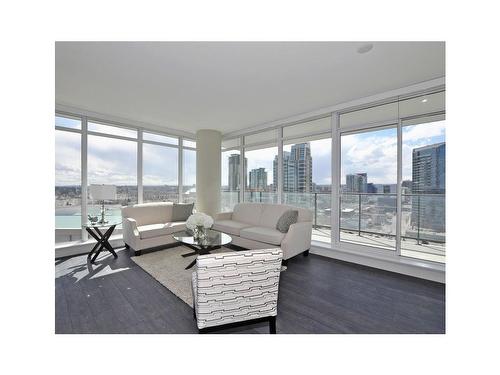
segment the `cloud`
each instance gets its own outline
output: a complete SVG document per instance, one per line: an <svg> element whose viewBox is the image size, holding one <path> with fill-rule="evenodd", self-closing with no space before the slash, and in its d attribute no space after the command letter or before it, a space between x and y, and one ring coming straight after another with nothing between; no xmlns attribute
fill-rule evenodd
<svg viewBox="0 0 500 375"><path fill-rule="evenodd" d="M396 129L389 129L342 136L341 141L341 181L345 185L345 175L353 173L367 173L369 182L380 184L395 184L397 180L397 134ZM412 179L412 150L416 148L445 141L445 121L407 126L403 127L402 162L403 160L402 173L403 180Z"/></svg>
<svg viewBox="0 0 500 375"><path fill-rule="evenodd" d="M81 138L79 134L61 131L56 131L55 140L55 183L57 186L68 185L81 185L81 156L80 152Z"/></svg>
<svg viewBox="0 0 500 375"><path fill-rule="evenodd" d="M420 142L420 143L424 140L429 140L435 137L445 137L445 121L436 122L421 124L417 125L407 126L403 128L403 141L406 143Z"/></svg>
<svg viewBox="0 0 500 375"><path fill-rule="evenodd" d="M143 185L178 185L178 149L174 148L148 144L144 144L143 151Z"/></svg>
<svg viewBox="0 0 500 375"><path fill-rule="evenodd" d="M386 129L366 133L346 135L341 137L341 183L345 184L345 175L355 173L368 173L368 182L377 183L396 183L397 177L397 133L396 129Z"/></svg>

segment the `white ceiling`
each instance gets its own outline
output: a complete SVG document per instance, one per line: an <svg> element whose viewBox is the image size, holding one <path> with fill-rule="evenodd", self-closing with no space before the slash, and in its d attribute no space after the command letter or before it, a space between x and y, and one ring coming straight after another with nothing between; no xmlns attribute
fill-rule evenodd
<svg viewBox="0 0 500 375"><path fill-rule="evenodd" d="M57 42L56 47L56 103L113 116L194 133L198 129L216 129L226 133L306 112L440 77L445 76L445 46L443 42L375 42L372 51L361 55L356 50L365 43L358 42L114 42Z"/></svg>

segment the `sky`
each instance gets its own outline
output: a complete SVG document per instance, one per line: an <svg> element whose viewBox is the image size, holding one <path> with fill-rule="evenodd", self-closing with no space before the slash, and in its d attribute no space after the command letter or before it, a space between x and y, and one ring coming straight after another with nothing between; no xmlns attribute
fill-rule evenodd
<svg viewBox="0 0 500 375"><path fill-rule="evenodd" d="M137 146L136 142L89 135L88 140L88 183L102 183L120 185L137 185ZM143 153L143 185L177 185L177 173L178 163L177 159L178 149L169 147L148 144L144 144ZM80 185L80 134L56 130L55 165L56 186L67 185ZM195 151L184 150L184 184L190 185L195 183L196 175Z"/></svg>
<svg viewBox="0 0 500 375"><path fill-rule="evenodd" d="M341 183L345 185L345 175L352 173L368 173L368 181L377 184L395 184L397 172L397 146L396 129L387 129L342 136L341 141ZM88 183L104 183L120 185L137 185L137 142L88 135ZM144 144L143 185L177 185L177 149L168 147ZM75 133L56 131L56 160L55 165L56 185L80 185L80 135ZM441 121L403 127L403 180L411 180L412 158L412 148L445 141L445 121ZM329 184L331 180L331 139L324 139L310 142L313 161L313 182L317 184ZM263 167L268 171L268 185L273 182L273 161L277 151L277 147L246 151L248 170ZM190 185L195 183L196 173L195 152L185 150L184 183ZM227 158L223 158L222 171L222 184L227 185ZM289 151L292 145L285 145L284 150Z"/></svg>
<svg viewBox="0 0 500 375"><path fill-rule="evenodd" d="M342 136L341 141L341 183L345 184L345 174L362 173L367 173L368 181L377 184L397 184L397 129L387 129ZM439 121L403 127L403 150L402 157L403 163L402 174L403 180L412 180L412 149L445 141L445 121Z"/></svg>

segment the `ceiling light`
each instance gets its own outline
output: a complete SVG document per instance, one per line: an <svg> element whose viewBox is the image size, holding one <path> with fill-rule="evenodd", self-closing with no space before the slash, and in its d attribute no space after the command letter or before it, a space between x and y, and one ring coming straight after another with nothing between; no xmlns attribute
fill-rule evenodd
<svg viewBox="0 0 500 375"><path fill-rule="evenodd" d="M373 44L371 43L367 43L358 48L357 52L361 54L367 53L373 49Z"/></svg>
<svg viewBox="0 0 500 375"><path fill-rule="evenodd" d="M428 100L429 99L425 98L421 100L422 103L426 103Z"/></svg>

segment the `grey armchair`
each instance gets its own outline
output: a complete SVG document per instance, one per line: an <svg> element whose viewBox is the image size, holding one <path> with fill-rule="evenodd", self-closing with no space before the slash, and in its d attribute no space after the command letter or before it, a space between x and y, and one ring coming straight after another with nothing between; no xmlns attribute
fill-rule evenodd
<svg viewBox="0 0 500 375"><path fill-rule="evenodd" d="M192 286L194 306L194 314L200 334L210 332L220 328L260 321L269 321L270 333L276 333L276 323L278 292L282 258L282 249L263 249L203 255L197 258L197 269L192 276Z"/></svg>

